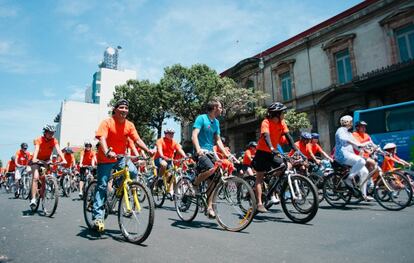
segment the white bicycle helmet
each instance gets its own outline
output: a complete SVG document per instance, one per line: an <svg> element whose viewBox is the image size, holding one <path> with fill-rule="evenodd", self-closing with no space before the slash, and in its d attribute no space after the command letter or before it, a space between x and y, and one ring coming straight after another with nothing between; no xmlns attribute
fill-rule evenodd
<svg viewBox="0 0 414 263"><path fill-rule="evenodd" d="M383 148L383 150L387 150L396 148L397 147L396 144L392 143L387 143Z"/></svg>
<svg viewBox="0 0 414 263"><path fill-rule="evenodd" d="M353 119L350 115L346 115L340 118L340 122L341 126L347 126L351 124L353 120Z"/></svg>

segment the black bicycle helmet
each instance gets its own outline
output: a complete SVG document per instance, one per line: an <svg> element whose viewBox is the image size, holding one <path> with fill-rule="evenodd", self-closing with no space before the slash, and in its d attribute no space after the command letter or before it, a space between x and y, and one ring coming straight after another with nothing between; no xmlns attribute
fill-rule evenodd
<svg viewBox="0 0 414 263"><path fill-rule="evenodd" d="M28 148L28 144L26 143L21 143L21 148L27 149Z"/></svg>
<svg viewBox="0 0 414 263"><path fill-rule="evenodd" d="M357 121L355 125L355 127L362 126L367 126L368 124L364 121Z"/></svg>
<svg viewBox="0 0 414 263"><path fill-rule="evenodd" d="M278 113L283 111L287 110L287 107L283 104L279 102L275 102L273 103L268 107L267 112L270 114Z"/></svg>
<svg viewBox="0 0 414 263"><path fill-rule="evenodd" d="M311 134L312 138L313 139L319 139L320 135L317 133L313 133Z"/></svg>
<svg viewBox="0 0 414 263"><path fill-rule="evenodd" d="M43 128L43 132L50 132L54 133L56 130L54 125L46 124Z"/></svg>

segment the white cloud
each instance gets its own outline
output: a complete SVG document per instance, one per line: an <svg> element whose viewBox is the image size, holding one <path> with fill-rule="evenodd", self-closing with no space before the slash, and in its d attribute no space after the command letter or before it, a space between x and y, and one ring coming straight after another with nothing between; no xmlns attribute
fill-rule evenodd
<svg viewBox="0 0 414 263"><path fill-rule="evenodd" d="M47 88L46 88L42 90L43 97L44 95L47 98L51 98L55 96L56 95L53 89Z"/></svg>
<svg viewBox="0 0 414 263"><path fill-rule="evenodd" d="M85 101L85 88L73 87L71 87L72 92L69 96L68 99L74 101Z"/></svg>

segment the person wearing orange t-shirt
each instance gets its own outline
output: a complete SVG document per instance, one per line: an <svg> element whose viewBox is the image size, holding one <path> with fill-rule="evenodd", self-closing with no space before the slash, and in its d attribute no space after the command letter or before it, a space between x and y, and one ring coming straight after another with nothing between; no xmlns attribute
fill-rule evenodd
<svg viewBox="0 0 414 263"><path fill-rule="evenodd" d="M159 175L163 176L167 176L167 181L171 175L165 174L165 171L171 167L173 162L174 154L177 153L182 156L186 156L185 152L182 149L181 145L173 139L175 131L171 128L167 128L164 132L165 136L157 140L156 145L157 151L154 157L154 162L159 170ZM173 195L173 184L171 184L170 189L168 189L169 193L171 199Z"/></svg>
<svg viewBox="0 0 414 263"><path fill-rule="evenodd" d="M359 143L364 144L372 143L374 145L371 138L366 132L367 123L364 121L358 121L355 125L355 130L352 134L353 136ZM358 154L366 160L366 166L370 173L374 168L375 170L376 162L371 157L370 159L370 154L371 153L366 150L360 150L364 152L360 153L358 150L354 150L356 154Z"/></svg>
<svg viewBox="0 0 414 263"><path fill-rule="evenodd" d="M110 178L112 169L117 168L122 168L128 165L129 171L132 178L136 177L138 172L134 164L130 160L127 164L124 158L117 159L117 155L125 154L127 150L127 138L131 138L136 145L151 155L155 152L149 149L140 137L133 123L126 119L129 109L129 101L122 99L115 103L111 117L102 121L100 124L95 136L99 141L99 146L97 156L97 183L94 202L93 204L92 219L98 231L104 231L104 200L106 199L107 191L107 185Z"/></svg>
<svg viewBox="0 0 414 263"><path fill-rule="evenodd" d="M314 156L316 156L319 154L326 158L327 159L331 162L333 162L333 160L322 148L319 144L319 134L317 133L312 133L311 136L312 136L311 143L311 150Z"/></svg>
<svg viewBox="0 0 414 263"><path fill-rule="evenodd" d="M28 147L27 143L23 143L19 146L21 146L20 150L18 150L15 154L15 163L16 167L15 176L15 183L17 186L18 180L20 180L21 176L26 170L31 159L31 154L28 150L27 151Z"/></svg>
<svg viewBox="0 0 414 263"><path fill-rule="evenodd" d="M64 165L66 163L64 156L59 146L57 139L54 138L55 128L53 125L45 125L43 128L43 136L40 137L34 140L35 149L33 155L31 168L33 177L32 178L32 188L31 195L32 193L32 198L30 202L30 206L33 210L36 206L36 197L38 181L39 179L44 180L44 178L39 178L40 176L39 170L42 165L39 161L49 161L54 148L61 158Z"/></svg>
<svg viewBox="0 0 414 263"><path fill-rule="evenodd" d="M232 175L235 168L233 163L239 163L239 161L232 155L228 156L230 157L228 159L216 144L213 148L213 151L222 162L221 165L223 169L228 171L228 175ZM222 142L225 150L229 153L231 153L230 147L226 146L226 141L225 137L221 137Z"/></svg>
<svg viewBox="0 0 414 263"><path fill-rule="evenodd" d="M247 147L247 150L244 152L242 165L242 169L247 175L252 176L254 175L254 173L251 166L252 161L255 156L256 152L257 143L254 141L249 142L249 143Z"/></svg>
<svg viewBox="0 0 414 263"><path fill-rule="evenodd" d="M64 159L66 160L66 164L63 166L64 168L73 169L76 167L76 161L74 155L74 153L71 147L64 147L62 151L64 154Z"/></svg>
<svg viewBox="0 0 414 263"><path fill-rule="evenodd" d="M283 103L275 102L268 107L266 118L262 121L260 131L260 136L257 147L257 151L252 163L253 168L256 170L256 183L255 183L257 203L258 204L257 211L263 213L267 212L267 211L262 202L262 185L265 172L270 171L271 169L279 167L284 164L279 152L277 150L277 145L281 143L281 137L285 136L291 148L298 150L294 143L292 138L289 133L289 130L284 120L284 114L287 108ZM273 203L278 200L272 200Z"/></svg>
<svg viewBox="0 0 414 263"><path fill-rule="evenodd" d="M387 143L383 148L386 153L387 153L384 157L384 159L381 167L383 172L393 171L395 168L395 163L397 163L403 166L405 166L409 167L410 165L411 164L402 159L397 156L396 151L397 153L397 148L396 144L392 143ZM396 177L396 181L398 185L402 188L404 188L404 184L397 178ZM378 175L374 175L373 180L376 181L378 176Z"/></svg>
<svg viewBox="0 0 414 263"><path fill-rule="evenodd" d="M85 173L86 175L86 170L89 169L90 174L95 174L95 170L94 168L96 165L96 156L95 151L92 150L92 143L88 142L84 142L84 149L82 152L81 151L79 164L80 170L79 195L80 199L84 198L83 197L83 192L84 184L86 180Z"/></svg>

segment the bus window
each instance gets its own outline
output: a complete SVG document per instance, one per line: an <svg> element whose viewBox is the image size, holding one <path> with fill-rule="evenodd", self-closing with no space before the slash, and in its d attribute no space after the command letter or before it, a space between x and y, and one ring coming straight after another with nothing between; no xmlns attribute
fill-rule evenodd
<svg viewBox="0 0 414 263"><path fill-rule="evenodd" d="M414 130L414 106L407 108L397 108L390 110L389 110L385 113L386 129L387 132L392 132L408 130Z"/></svg>
<svg viewBox="0 0 414 263"><path fill-rule="evenodd" d="M385 114L384 110L377 110L379 111L364 112L360 114L360 118L358 119L368 123L367 129L367 133L372 134L382 133L386 132L385 118Z"/></svg>

